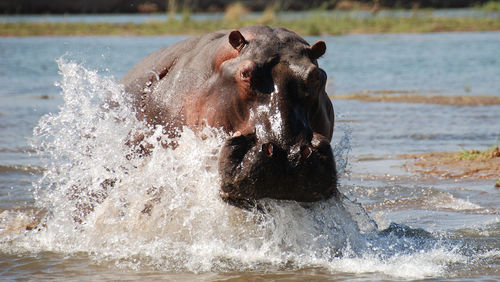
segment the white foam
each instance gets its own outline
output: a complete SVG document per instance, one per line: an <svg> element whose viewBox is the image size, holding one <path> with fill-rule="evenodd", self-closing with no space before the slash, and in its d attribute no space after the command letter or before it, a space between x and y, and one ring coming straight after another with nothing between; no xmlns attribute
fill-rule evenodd
<svg viewBox="0 0 500 282"><path fill-rule="evenodd" d="M434 248L436 249L424 250L420 252L408 254L402 253L381 258L378 254L372 254L366 253L360 256L352 257L345 257L332 261L327 267L333 271L345 272L358 274L378 272L390 276L411 279L422 279L432 277L439 277L444 275L446 269L445 265L452 263L463 263L467 261L465 257L447 249L441 248Z"/></svg>
<svg viewBox="0 0 500 282"><path fill-rule="evenodd" d="M467 200L456 198L451 194L447 193L440 193L435 196L431 198L430 203L434 207L442 209L447 209L456 211L460 211L477 210L482 209L482 207Z"/></svg>

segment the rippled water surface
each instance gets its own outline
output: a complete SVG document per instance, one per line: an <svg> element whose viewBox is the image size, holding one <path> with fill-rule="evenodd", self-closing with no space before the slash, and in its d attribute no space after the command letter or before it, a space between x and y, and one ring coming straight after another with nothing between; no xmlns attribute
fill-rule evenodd
<svg viewBox="0 0 500 282"><path fill-rule="evenodd" d="M0 276L6 279L30 278L123 279L219 280L224 279L356 280L441 279L463 280L476 279L500 279L500 192L491 179L449 179L424 178L405 171L396 155L415 152L456 151L465 148L485 149L500 142L500 106L451 106L335 100L336 94L370 90L416 91L416 95L500 95L500 60L498 56L500 33L447 33L419 35L367 35L323 37L329 48L320 63L329 76L328 92L332 95L337 118L333 144L341 173L340 188L346 197L339 202L331 201L303 206L296 203L264 201L261 207L267 212L239 210L219 200L216 157L225 134L207 129L205 141L186 129L178 140L180 145L176 150L157 148L149 158L137 158L124 143L131 131L139 131L146 126L136 119L118 81L133 65L150 52L185 38L181 36L157 37L86 37L0 38ZM104 112L106 98L118 102L121 106ZM149 142L164 137L159 128ZM103 184L106 179L115 179L113 186Z"/></svg>

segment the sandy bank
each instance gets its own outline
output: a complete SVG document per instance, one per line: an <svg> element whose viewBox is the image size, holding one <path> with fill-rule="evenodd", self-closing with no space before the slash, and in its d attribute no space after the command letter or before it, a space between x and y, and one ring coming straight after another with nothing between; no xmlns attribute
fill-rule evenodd
<svg viewBox="0 0 500 282"><path fill-rule="evenodd" d="M422 95L412 91L399 91L386 90L382 91L364 91L359 93L335 95L333 97L334 99L343 100L353 100L371 102L387 102L404 103L427 104L452 105L457 106L473 106L496 105L500 105L500 97L496 96L452 96L430 95Z"/></svg>
<svg viewBox="0 0 500 282"><path fill-rule="evenodd" d="M481 157L464 157L464 152L439 152L399 155L398 157L409 160L403 165L408 171L420 174L448 178L483 178L500 180L500 146L488 151L489 156ZM482 151L473 150L469 152L480 152ZM500 184L496 184L497 188Z"/></svg>

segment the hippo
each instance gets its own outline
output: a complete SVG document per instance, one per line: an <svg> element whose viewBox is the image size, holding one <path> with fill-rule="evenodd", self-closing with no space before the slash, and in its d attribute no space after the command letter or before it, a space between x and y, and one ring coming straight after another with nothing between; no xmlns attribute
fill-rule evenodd
<svg viewBox="0 0 500 282"><path fill-rule="evenodd" d="M315 202L338 196L336 167L331 145L334 122L334 109L325 89L327 75L318 65L317 60L326 52L326 45L322 40L310 45L301 37L292 31L280 27L253 26L235 30L221 31L195 36L151 53L130 70L122 79L126 94L131 95L138 118L153 126L161 125L166 133L186 126L196 132L207 126L220 129L228 134L218 158L218 171L220 175L220 195L223 200L236 206L266 198L304 202ZM133 141L140 142L144 134Z"/></svg>

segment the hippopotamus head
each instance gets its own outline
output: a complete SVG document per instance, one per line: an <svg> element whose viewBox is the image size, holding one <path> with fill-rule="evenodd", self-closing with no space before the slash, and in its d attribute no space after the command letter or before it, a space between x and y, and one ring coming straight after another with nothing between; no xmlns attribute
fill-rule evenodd
<svg viewBox="0 0 500 282"><path fill-rule="evenodd" d="M285 199L306 202L322 200L337 194L335 162L330 144L333 132L334 114L331 102L325 91L326 74L318 65L317 59L325 53L326 47L322 40L310 45L301 37L287 29L262 26L256 26L230 31L220 31L193 37L156 51L139 62L122 80L128 93L132 94L138 117L153 125L160 124L168 132L186 125L195 131L206 125L224 130L230 136L221 149L218 166L220 174L222 198L232 203L243 203L263 198ZM133 140L133 144L140 144L143 137L139 136Z"/></svg>
<svg viewBox="0 0 500 282"><path fill-rule="evenodd" d="M334 115L331 103L325 91L326 73L318 66L317 59L325 53L326 45L321 40L311 46L297 34L282 28L259 27L231 31L215 56L214 63L217 74L210 90L206 92L205 99L209 100L213 93L217 93L217 102L211 103L209 108L199 112L213 112L206 116L208 123L217 126L223 127L231 136L225 143L221 151L219 161L219 170L221 178L221 197L232 203L246 202L264 198L269 198L310 202L329 198L337 193L335 162L330 144L333 132Z"/></svg>

